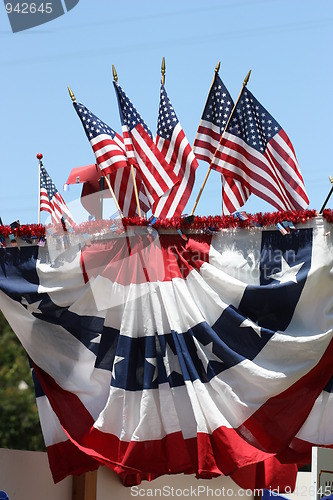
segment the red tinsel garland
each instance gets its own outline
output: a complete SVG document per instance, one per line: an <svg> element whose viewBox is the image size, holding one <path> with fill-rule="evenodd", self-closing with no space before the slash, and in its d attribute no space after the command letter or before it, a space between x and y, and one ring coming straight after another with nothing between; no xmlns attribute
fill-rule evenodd
<svg viewBox="0 0 333 500"><path fill-rule="evenodd" d="M27 225L20 225L12 229L10 225L4 225L0 226L0 237L7 238L11 235L13 235L16 237L24 239L26 238L39 239L45 236L45 229L44 225L40 224L31 224Z"/></svg>
<svg viewBox="0 0 333 500"><path fill-rule="evenodd" d="M252 226L262 227L276 224L287 220L295 224L300 223L304 223L314 218L317 214L316 210L304 210L300 211L284 211L252 214L246 214L247 220L242 220L234 215L224 216L195 216L192 222L187 222L186 217L175 217L168 219L158 219L154 225L155 228L172 229L210 229L215 230L241 227L239 228L254 227ZM143 226L147 225L147 219L137 218L125 218L121 220L125 227L133 225L138 226ZM328 220L329 215L333 218L331 210L325 210L323 216Z"/></svg>
<svg viewBox="0 0 333 500"><path fill-rule="evenodd" d="M157 219L153 227L157 229L181 229L185 231L188 229L195 230L215 230L235 228L263 227L289 221L295 224L304 223L315 218L318 214L316 210L306 210L302 211L283 211L252 214L246 214L247 220L242 220L234 215L224 216L195 216L190 223L186 217L175 217L168 219ZM0 238L8 238L10 234L22 239L37 239L44 238L47 234L64 235L63 225L59 224L55 226L45 226L41 224L30 224L28 225L23 225L13 228L9 225L0 226ZM129 218L127 217L116 221L104 220L90 221L79 224L73 228L74 232L78 234L82 234L87 233L91 234L114 229L132 226L148 226L150 221L144 218L135 217ZM328 223L333 223L333 209L325 209L322 215Z"/></svg>
<svg viewBox="0 0 333 500"><path fill-rule="evenodd" d="M325 218L327 222L332 223L333 223L333 210L331 209L325 209L322 214L324 218Z"/></svg>

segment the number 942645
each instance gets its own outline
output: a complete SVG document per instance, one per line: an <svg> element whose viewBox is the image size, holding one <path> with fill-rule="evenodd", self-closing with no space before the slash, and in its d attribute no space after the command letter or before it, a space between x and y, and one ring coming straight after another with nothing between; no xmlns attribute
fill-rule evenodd
<svg viewBox="0 0 333 500"><path fill-rule="evenodd" d="M19 14L37 14L35 13L44 14L52 14L52 2L43 3L33 3L19 2L13 3L9 2L4 5L8 14L14 13Z"/></svg>

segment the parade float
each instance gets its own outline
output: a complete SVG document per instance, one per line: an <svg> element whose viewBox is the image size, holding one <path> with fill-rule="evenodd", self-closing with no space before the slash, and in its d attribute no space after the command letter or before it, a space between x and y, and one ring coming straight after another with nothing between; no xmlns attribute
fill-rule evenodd
<svg viewBox="0 0 333 500"><path fill-rule="evenodd" d="M156 140L114 77L123 128L122 137L71 96L96 157L96 164L72 171L67 183L83 182L86 194L99 191L102 179L119 212L112 220L97 216L102 210L94 205L91 219L77 225L43 166L42 155L38 155L41 177L40 208L51 213L52 224L21 225L18 221L0 228L0 307L28 354L32 368L40 419L54 482L104 465L115 471L127 487L166 474L195 474L199 479L227 475L243 488L294 487L298 465L310 463L312 446L332 447L333 255L333 212L324 205L320 211L310 210L304 184L290 140L282 128L247 89L248 74L235 105L221 81L217 67L193 148L189 145L165 90L163 66L158 130ZM213 169L221 174L223 189L223 215L200 217L194 214L208 176ZM182 214L192 190L199 159L210 165L191 215ZM276 211L251 215L239 210L252 193L270 202Z"/></svg>

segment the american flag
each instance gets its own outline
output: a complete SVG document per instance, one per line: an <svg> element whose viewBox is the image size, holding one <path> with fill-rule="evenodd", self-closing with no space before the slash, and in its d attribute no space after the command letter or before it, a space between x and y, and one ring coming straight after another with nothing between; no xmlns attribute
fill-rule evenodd
<svg viewBox="0 0 333 500"><path fill-rule="evenodd" d="M304 209L309 203L304 184L293 147L287 135L278 123L258 101L248 89L244 87L231 120L224 134L211 165L212 168L227 176L232 176L246 186L250 191L271 204L279 210Z"/></svg>
<svg viewBox="0 0 333 500"><path fill-rule="evenodd" d="M156 143L158 148L166 159L167 163L173 167L173 171L179 179L180 183L164 194L153 206L153 212L157 217L168 218L175 216L180 216L184 209L191 194L195 179L195 174L198 164L191 147L180 124L173 107L169 99L163 84L161 86L158 123Z"/></svg>
<svg viewBox="0 0 333 500"><path fill-rule="evenodd" d="M110 174L110 173L119 168L123 168L127 166L127 158L123 140L121 136L105 123L92 113L82 104L74 102L73 105L82 123L89 141L95 154L97 163L104 175Z"/></svg>
<svg viewBox="0 0 333 500"><path fill-rule="evenodd" d="M60 194L57 190L54 184L42 163L40 161L40 211L46 211L50 213L52 218L52 223L60 223L62 219L71 225L75 224L72 216L65 202Z"/></svg>
<svg viewBox="0 0 333 500"><path fill-rule="evenodd" d="M118 84L114 82L115 89L119 104L120 115L122 123L124 141L129 160L134 166L140 170L146 189L148 198L151 205L159 200L162 195L173 187L178 182L178 178L174 173L172 167L166 163L165 159L156 146L151 132L126 94Z"/></svg>
<svg viewBox="0 0 333 500"><path fill-rule="evenodd" d="M125 217L132 217L138 215L132 175L126 152L125 144L123 139L119 134L93 114L83 105L79 103L73 103L76 111L81 120L87 136L96 156L96 160L100 168L103 175L109 175L111 185L122 212ZM143 183L139 174L136 174L136 178L140 207L143 212L147 212L150 208Z"/></svg>
<svg viewBox="0 0 333 500"><path fill-rule="evenodd" d="M234 106L234 103L228 91L217 72L216 72L207 100L202 116L194 143L193 150L197 158L210 164L214 157L215 152L218 146L221 135L225 127ZM239 181L230 176L221 175L222 187L222 204L223 214L226 215L235 211L242 206L247 200L250 194L250 190Z"/></svg>
<svg viewBox="0 0 333 500"><path fill-rule="evenodd" d="M227 123L229 117L234 105L233 101L228 91L222 81L217 72L216 73L207 100L198 129L193 148L194 153L198 159L210 163L218 146L221 135Z"/></svg>

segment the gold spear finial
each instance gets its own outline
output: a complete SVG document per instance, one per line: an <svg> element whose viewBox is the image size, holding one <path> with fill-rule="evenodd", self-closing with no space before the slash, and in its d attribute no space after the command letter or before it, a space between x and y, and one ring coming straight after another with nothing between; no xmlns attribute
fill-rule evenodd
<svg viewBox="0 0 333 500"><path fill-rule="evenodd" d="M251 72L251 69L246 76L244 80L243 86L246 86L249 80Z"/></svg>
<svg viewBox="0 0 333 500"><path fill-rule="evenodd" d="M218 62L215 69L215 73L218 73L220 69L220 64L221 64L219 60Z"/></svg>
<svg viewBox="0 0 333 500"><path fill-rule="evenodd" d="M329 175L329 178L332 185L333 185L333 180L332 176Z"/></svg>
<svg viewBox="0 0 333 500"><path fill-rule="evenodd" d="M118 78L116 70L114 65L112 65L112 69L114 81L117 83L118 82Z"/></svg>
<svg viewBox="0 0 333 500"><path fill-rule="evenodd" d="M76 103L76 99L74 94L69 86L68 85L68 89L70 97L74 104L75 101Z"/></svg>
<svg viewBox="0 0 333 500"><path fill-rule="evenodd" d="M162 77L161 80L163 86L165 82L165 76L166 68L165 61L165 57L163 56L161 68Z"/></svg>

